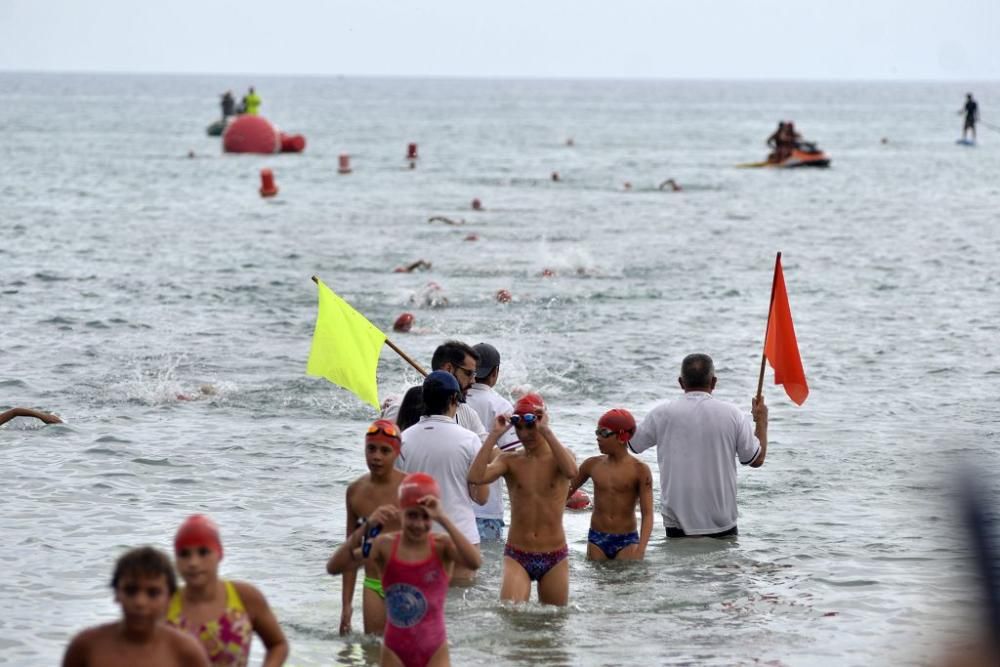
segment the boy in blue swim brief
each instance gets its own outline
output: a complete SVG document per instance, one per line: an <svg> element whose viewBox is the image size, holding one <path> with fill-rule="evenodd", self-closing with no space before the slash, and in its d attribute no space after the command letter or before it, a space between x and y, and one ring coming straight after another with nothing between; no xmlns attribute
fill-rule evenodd
<svg viewBox="0 0 1000 667"><path fill-rule="evenodd" d="M601 454L585 459L570 487L569 496L589 479L593 480L594 494L594 506L588 538L587 554L588 560L643 560L652 529L653 504L651 471L649 467L628 452L627 443L635 432L636 424L632 415L625 409L614 409L605 413L600 419L595 433ZM640 507L641 527L637 532L636 503Z"/></svg>

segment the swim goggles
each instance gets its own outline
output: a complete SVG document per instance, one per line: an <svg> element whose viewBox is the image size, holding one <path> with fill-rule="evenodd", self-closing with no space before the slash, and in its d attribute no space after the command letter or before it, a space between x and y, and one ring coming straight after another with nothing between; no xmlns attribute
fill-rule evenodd
<svg viewBox="0 0 1000 667"><path fill-rule="evenodd" d="M379 426L372 425L367 428L366 436L372 436L380 433L397 440L401 440L401 437L397 428L390 429Z"/></svg>
<svg viewBox="0 0 1000 667"><path fill-rule="evenodd" d="M363 557L368 558L373 544L370 540L371 540L381 533L383 527L379 524L375 524L368 528L363 535L361 548Z"/></svg>
<svg viewBox="0 0 1000 667"><path fill-rule="evenodd" d="M522 422L526 425L531 425L538 421L538 416L533 413L518 414L514 413L509 418L510 423L515 426Z"/></svg>
<svg viewBox="0 0 1000 667"><path fill-rule="evenodd" d="M595 431L595 435L604 438L610 437L613 435L617 434L617 432L610 429L604 428L597 428Z"/></svg>

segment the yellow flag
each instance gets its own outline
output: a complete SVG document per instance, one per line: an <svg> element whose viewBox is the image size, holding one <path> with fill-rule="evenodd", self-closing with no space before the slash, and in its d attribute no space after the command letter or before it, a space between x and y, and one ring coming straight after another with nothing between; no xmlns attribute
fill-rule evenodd
<svg viewBox="0 0 1000 667"><path fill-rule="evenodd" d="M307 375L323 377L352 392L366 402L379 409L376 372L381 350L387 336L321 281L317 281L318 291L318 310L312 345L307 367Z"/></svg>

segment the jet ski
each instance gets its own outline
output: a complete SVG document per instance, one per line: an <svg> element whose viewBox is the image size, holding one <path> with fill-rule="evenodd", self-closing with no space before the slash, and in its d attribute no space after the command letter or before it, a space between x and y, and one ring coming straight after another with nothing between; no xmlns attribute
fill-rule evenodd
<svg viewBox="0 0 1000 667"><path fill-rule="evenodd" d="M742 168L785 168L808 167L830 167L831 159L813 143L804 141L798 143L792 150L791 154L779 161L767 160L762 162L744 163L736 166Z"/></svg>

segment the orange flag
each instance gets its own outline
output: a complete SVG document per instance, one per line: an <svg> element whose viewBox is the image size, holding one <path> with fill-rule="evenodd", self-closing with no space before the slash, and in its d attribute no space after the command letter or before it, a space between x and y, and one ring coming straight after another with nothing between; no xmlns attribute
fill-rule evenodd
<svg viewBox="0 0 1000 667"><path fill-rule="evenodd" d="M773 295L764 350L764 354L774 370L774 381L776 385L783 385L786 393L793 402L800 405L806 400L809 391L800 356L782 270L780 252L776 260L773 288Z"/></svg>

